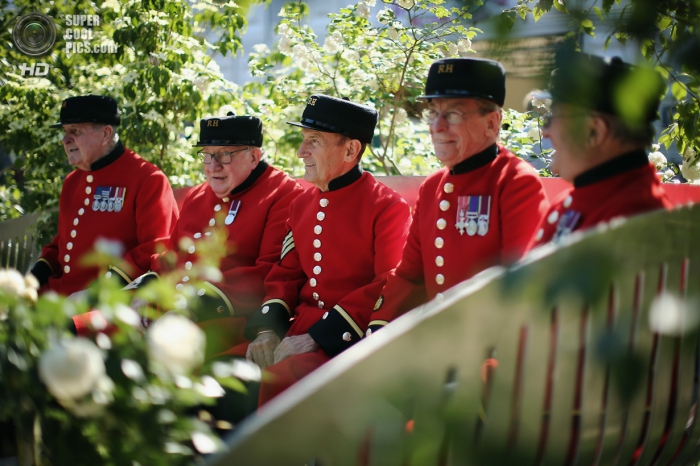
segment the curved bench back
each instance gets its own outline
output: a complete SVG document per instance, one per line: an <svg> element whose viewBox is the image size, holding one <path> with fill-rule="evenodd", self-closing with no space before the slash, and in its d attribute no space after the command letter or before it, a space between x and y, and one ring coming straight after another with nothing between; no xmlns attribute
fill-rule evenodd
<svg viewBox="0 0 700 466"><path fill-rule="evenodd" d="M36 227L42 212L36 212L18 218L0 222L0 266L6 268L15 268L24 274L28 272L31 267L38 258L41 250L41 245L37 244L37 234Z"/></svg>
<svg viewBox="0 0 700 466"><path fill-rule="evenodd" d="M492 268L448 291L442 302L432 301L402 317L335 358L268 404L257 416L244 422L228 440L228 451L210 460L210 465L299 465L314 459L324 466L349 465L678 465L695 464L700 458L700 432L696 418L700 357L697 321L700 292L700 205L670 212L657 212L598 228L594 233L572 235L562 247L547 246L535 252L521 265L510 270ZM667 304L658 315L649 310L660 293L669 293L691 308ZM685 322L685 334L670 331Z"/></svg>

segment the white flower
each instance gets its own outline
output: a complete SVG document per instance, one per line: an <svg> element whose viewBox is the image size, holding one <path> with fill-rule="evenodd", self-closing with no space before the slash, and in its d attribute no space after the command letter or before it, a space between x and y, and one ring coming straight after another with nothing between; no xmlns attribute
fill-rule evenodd
<svg viewBox="0 0 700 466"><path fill-rule="evenodd" d="M284 35L288 32L289 28L289 25L286 23L280 23L278 27L278 34L280 35Z"/></svg>
<svg viewBox="0 0 700 466"><path fill-rule="evenodd" d="M329 36L330 37L326 37L324 44L324 48L326 52L330 54L334 54L337 53L340 48L340 47L338 43L334 38Z"/></svg>
<svg viewBox="0 0 700 466"><path fill-rule="evenodd" d="M347 48L343 54L346 60L350 62L355 62L359 61L360 57L359 53L356 51L348 49Z"/></svg>
<svg viewBox="0 0 700 466"><path fill-rule="evenodd" d="M665 156L660 151L656 151L648 154L648 158L650 162L654 164L657 170L663 169L667 164L667 160Z"/></svg>
<svg viewBox="0 0 700 466"><path fill-rule="evenodd" d="M691 165L691 164L688 158L684 158L684 162L681 166L681 172L684 178L686 178L689 182L693 182L699 180L700 180L700 163L696 162Z"/></svg>
<svg viewBox="0 0 700 466"><path fill-rule="evenodd" d="M302 44L297 44L292 47L292 55L293 55L295 59L300 60L305 59L308 55L308 51L306 47Z"/></svg>
<svg viewBox="0 0 700 466"><path fill-rule="evenodd" d="M124 247L123 243L117 240L112 240L101 237L95 241L95 248L97 252L111 256L119 258L123 257L124 251Z"/></svg>
<svg viewBox="0 0 700 466"><path fill-rule="evenodd" d="M528 131L528 137L534 140L539 141L541 138L541 133L539 128L535 126L532 126Z"/></svg>
<svg viewBox="0 0 700 466"><path fill-rule="evenodd" d="M206 93L209 87L209 83L206 77L200 76L196 78L195 78L193 82L194 86L198 89L198 91L202 93Z"/></svg>
<svg viewBox="0 0 700 466"><path fill-rule="evenodd" d="M270 52L266 44L262 43L258 43L253 46L253 50L258 54Z"/></svg>
<svg viewBox="0 0 700 466"><path fill-rule="evenodd" d="M226 104L222 106L221 106L218 113L223 116L225 116L229 114L229 112L235 115L235 110L233 106Z"/></svg>
<svg viewBox="0 0 700 466"><path fill-rule="evenodd" d="M192 442L194 446L200 453L205 454L215 453L218 449L217 439L210 435L200 432L194 432L191 437Z"/></svg>
<svg viewBox="0 0 700 466"><path fill-rule="evenodd" d="M286 36L285 36L279 41L278 46L280 52L286 55L290 55L291 53L291 45L290 47L291 42L290 38Z"/></svg>
<svg viewBox="0 0 700 466"><path fill-rule="evenodd" d="M188 373L204 361L205 338L204 332L190 320L177 314L168 313L156 321L150 328L148 334L148 344L150 356L155 363L164 367L173 375Z"/></svg>
<svg viewBox="0 0 700 466"><path fill-rule="evenodd" d="M397 4L402 8L407 9L407 10L412 8L415 4L415 1L413 0L397 0Z"/></svg>
<svg viewBox="0 0 700 466"><path fill-rule="evenodd" d="M407 113L405 109L401 108L399 108L396 113L395 120L394 118L395 122L396 125L400 125L404 123L407 119Z"/></svg>
<svg viewBox="0 0 700 466"><path fill-rule="evenodd" d="M655 152L660 151L660 144L656 143L654 144L652 144L651 149L652 147L652 152Z"/></svg>
<svg viewBox="0 0 700 466"><path fill-rule="evenodd" d="M374 7L376 4L376 0L365 0L365 3L371 7Z"/></svg>
<svg viewBox="0 0 700 466"><path fill-rule="evenodd" d="M25 279L16 269L2 269L0 272L0 291L9 296L18 297L22 296L24 294L25 286Z"/></svg>
<svg viewBox="0 0 700 466"><path fill-rule="evenodd" d="M366 3L362 2L360 2L357 6L356 13L360 16L366 19L369 19L370 15L370 8Z"/></svg>
<svg viewBox="0 0 700 466"><path fill-rule="evenodd" d="M53 396L62 404L71 404L96 389L105 375L105 366L101 351L92 341L84 338L76 338L70 340L66 340L44 352L41 356L39 362L39 376Z"/></svg>
<svg viewBox="0 0 700 466"><path fill-rule="evenodd" d="M672 178L675 174L672 169L668 169L663 172L664 179L665 178Z"/></svg>
<svg viewBox="0 0 700 466"><path fill-rule="evenodd" d="M654 299L651 305L649 313L649 323L652 330L664 335L668 335L677 336L697 328L700 318L697 307L670 293L663 293Z"/></svg>
<svg viewBox="0 0 700 466"><path fill-rule="evenodd" d="M392 17L391 11L385 8L381 10L376 14L376 19L381 23L386 23L390 21L391 21Z"/></svg>
<svg viewBox="0 0 700 466"><path fill-rule="evenodd" d="M465 38L458 41L457 45L459 53L465 53L471 50L472 46L472 42L469 38Z"/></svg>
<svg viewBox="0 0 700 466"><path fill-rule="evenodd" d="M364 71L360 69L355 69L351 74L351 79L354 81L362 83L367 80L368 76Z"/></svg>
<svg viewBox="0 0 700 466"><path fill-rule="evenodd" d="M396 40L399 38L400 34L398 30L392 27L388 29L388 35L392 40Z"/></svg>
<svg viewBox="0 0 700 466"><path fill-rule="evenodd" d="M449 57L450 57L454 56L458 54L458 48L456 44L450 43L447 48L446 56Z"/></svg>

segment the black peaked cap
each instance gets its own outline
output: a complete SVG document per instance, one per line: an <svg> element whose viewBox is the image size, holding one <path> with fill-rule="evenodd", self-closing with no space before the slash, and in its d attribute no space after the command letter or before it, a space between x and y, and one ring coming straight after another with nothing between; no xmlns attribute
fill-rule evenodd
<svg viewBox="0 0 700 466"><path fill-rule="evenodd" d="M263 142L262 123L259 118L250 116L236 116L231 113L227 116L203 118L200 122L200 142L193 147L214 146L245 145L261 147Z"/></svg>
<svg viewBox="0 0 700 466"><path fill-rule="evenodd" d="M51 129L61 127L66 124L91 123L102 123L116 126L120 125L120 112L116 100L110 97L95 95L74 96L63 100L60 112L60 122L50 125Z"/></svg>
<svg viewBox="0 0 700 466"><path fill-rule="evenodd" d="M318 94L309 97L300 122L286 122L291 125L325 132L338 133L367 144L371 143L378 118L378 114L376 110L370 107L345 100Z"/></svg>
<svg viewBox="0 0 700 466"><path fill-rule="evenodd" d="M622 61L619 57L607 58L576 52L565 48L558 51L555 60L555 69L552 73L549 89L554 103L561 102L621 117L632 123L647 123L656 119L659 105L665 91L665 85L660 75L652 69L631 65Z"/></svg>
<svg viewBox="0 0 700 466"><path fill-rule="evenodd" d="M505 99L505 70L499 62L485 59L467 58L441 59L433 63L429 70L425 88L425 95L420 96L421 99L452 98L480 98L491 101L502 107Z"/></svg>

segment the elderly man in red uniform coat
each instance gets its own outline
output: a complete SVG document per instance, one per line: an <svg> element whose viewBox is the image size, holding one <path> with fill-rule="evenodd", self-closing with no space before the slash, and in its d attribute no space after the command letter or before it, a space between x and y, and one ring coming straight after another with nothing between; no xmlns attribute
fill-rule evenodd
<svg viewBox="0 0 700 466"><path fill-rule="evenodd" d="M297 154L305 163L305 180L314 185L292 202L281 257L266 279L266 298L261 308L255 313L245 329L246 337L253 341L248 348L247 357L266 371L260 390L259 406L264 404L296 381L361 339L370 317L372 303L376 301L389 273L398 263L408 228L409 210L407 203L396 193L378 182L359 167L360 158L372 138L377 120L377 112L369 107L322 95L312 95L308 100L300 122L291 124L302 127L303 140Z"/></svg>
<svg viewBox="0 0 700 466"><path fill-rule="evenodd" d="M389 277L381 296L376 303L367 334L369 335L400 315L430 299L441 298L444 291L490 266L508 263L522 256L533 233L548 206L543 187L535 170L528 164L497 143L501 122L501 109L505 96L505 73L499 62L469 58L437 60L430 68L423 98L428 100L428 107L425 113L436 155L445 167L427 178L421 185L407 242L399 265Z"/></svg>
<svg viewBox="0 0 700 466"><path fill-rule="evenodd" d="M124 248L123 261L112 266L109 275L125 284L150 269L151 256L155 253L157 244L167 240L178 217L178 211L168 179L158 168L123 146L115 130L120 123L120 114L116 100L106 96L86 95L63 100L59 122L51 127L62 127L65 134L62 141L69 163L77 168L67 176L62 187L59 203L58 232L50 244L44 247L41 257L31 270L42 286L41 291L51 290L66 295L85 289L98 275L99 269L81 264L82 257L94 248L96 240L102 238L119 242Z"/></svg>
<svg viewBox="0 0 700 466"><path fill-rule="evenodd" d="M179 219L168 244L168 251L175 253L177 258L174 263L168 261L169 253L154 257L150 273L138 278L131 288L139 287L163 273L180 267L185 273L175 288L182 289L191 280L187 272L197 265L199 242L206 240L217 228L225 231L227 252L219 266L223 276L220 281L205 281L197 293L197 299L189 299L188 306L194 318L207 334L207 355L212 356L245 342L243 330L253 312L258 309L265 295L264 280L274 263L278 261L281 253L289 207L292 200L304 190L295 180L262 160L263 133L261 120L251 116L229 116L205 118L200 121L200 142L195 146L203 148L198 154L203 162L206 182L193 188L186 196Z"/></svg>
<svg viewBox="0 0 700 466"><path fill-rule="evenodd" d="M671 206L647 154L654 137L653 121L656 117L659 104L665 90L664 83L655 71L626 64L618 58L606 59L581 53L561 51L557 57L557 69L551 79L552 109L543 131L543 136L550 139L556 151L552 157L552 170L573 184L573 188L564 193L554 203L532 240L532 245L555 241L575 230L584 229L617 217L624 217ZM617 97L617 92L636 80L644 82L635 95L639 109L630 114L630 107L623 107L623 101Z"/></svg>

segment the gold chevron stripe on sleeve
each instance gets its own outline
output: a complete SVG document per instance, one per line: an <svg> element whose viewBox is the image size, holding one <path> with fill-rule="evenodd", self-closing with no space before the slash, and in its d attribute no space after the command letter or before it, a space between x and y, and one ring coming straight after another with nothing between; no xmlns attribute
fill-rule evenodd
<svg viewBox="0 0 700 466"><path fill-rule="evenodd" d="M364 333L351 317L341 306L337 305L333 307L335 308L334 309L339 312L344 319L351 325L356 332L361 338L364 337Z"/></svg>

